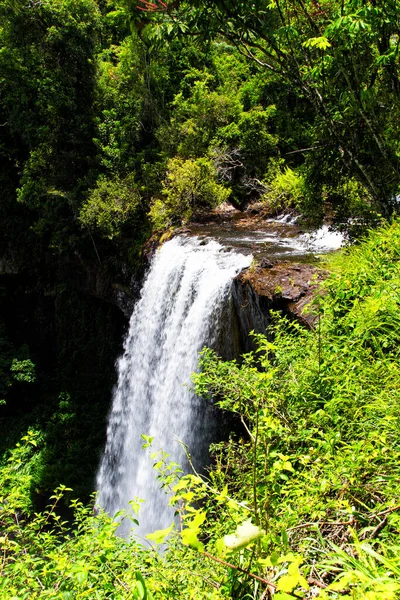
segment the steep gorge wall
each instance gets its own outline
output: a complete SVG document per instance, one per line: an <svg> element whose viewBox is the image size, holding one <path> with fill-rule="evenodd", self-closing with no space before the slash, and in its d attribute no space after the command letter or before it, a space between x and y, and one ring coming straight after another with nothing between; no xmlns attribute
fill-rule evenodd
<svg viewBox="0 0 400 600"><path fill-rule="evenodd" d="M122 348L122 341L127 324L121 308L101 298L63 282L45 287L34 278L14 273L0 276L0 308L1 376L5 381L5 404L0 407L0 452L13 447L30 426L43 432L43 461L37 474L36 488L39 495L45 498L60 482L72 488L83 499L93 490L93 479L105 439L106 419L109 408L110 391L115 381L115 361ZM35 379L33 383L16 382L8 375L13 357L19 360L30 359L35 366Z"/></svg>

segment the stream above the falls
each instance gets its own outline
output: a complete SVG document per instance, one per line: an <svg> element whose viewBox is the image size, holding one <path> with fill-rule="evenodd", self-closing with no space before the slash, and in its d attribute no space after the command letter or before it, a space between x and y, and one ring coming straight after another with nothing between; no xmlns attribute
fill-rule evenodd
<svg viewBox="0 0 400 600"><path fill-rule="evenodd" d="M344 236L336 231L331 231L327 224L314 231L306 231L300 226L295 218L288 215L282 215L275 218L266 219L259 216L236 211L232 213L220 215L214 220L203 223L192 223L184 230L186 234L194 235L205 241L212 239L216 240L225 247L233 249L245 255L252 254L256 259L267 258L276 261L287 261L300 262L310 260L316 254L323 254L339 248L344 244Z"/></svg>

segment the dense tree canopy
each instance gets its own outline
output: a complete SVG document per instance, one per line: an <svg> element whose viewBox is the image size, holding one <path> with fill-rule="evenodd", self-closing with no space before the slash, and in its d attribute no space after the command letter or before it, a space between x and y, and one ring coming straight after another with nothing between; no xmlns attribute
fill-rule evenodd
<svg viewBox="0 0 400 600"><path fill-rule="evenodd" d="M387 217L392 213L399 190L399 144L396 132L399 115L399 30L397 2L303 2L207 2L51 2L29 3L4 0L1 9L1 72L2 151L4 202L24 202L39 232L57 229L63 220L64 239L86 199L97 186L97 178L134 175L144 199L142 224L153 202L162 202L169 159L204 159L214 161L220 182L231 189L231 199L241 206L270 189L271 173L293 167L306 181L299 208L316 219L327 213L336 214L339 221L375 210Z"/></svg>
<svg viewBox="0 0 400 600"><path fill-rule="evenodd" d="M399 113L399 42L398 2L366 2L358 0L347 2L305 2L297 0L283 3L278 1L236 2L210 2L202 1L162 4L139 3L135 11L145 11L154 20L152 37L167 37L176 31L213 40L223 37L249 60L260 68L265 80L274 81L274 87L288 87L293 94L307 103L312 122L303 125L309 128L312 153L306 156L306 167L311 186L316 186L320 193L324 180L328 186L337 186L339 179L354 176L367 191L380 211L387 215L391 214L399 183L399 148L395 128Z"/></svg>

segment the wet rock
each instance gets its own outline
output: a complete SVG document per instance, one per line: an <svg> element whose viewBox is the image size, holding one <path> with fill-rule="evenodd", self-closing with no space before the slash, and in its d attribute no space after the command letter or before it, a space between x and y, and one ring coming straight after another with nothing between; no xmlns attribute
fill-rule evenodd
<svg viewBox="0 0 400 600"><path fill-rule="evenodd" d="M228 202L224 202L212 210L212 214L224 215L231 214L239 214L237 213L241 212L230 203Z"/></svg>
<svg viewBox="0 0 400 600"><path fill-rule="evenodd" d="M265 257L261 259L259 266L264 269L270 269L274 267L274 263L273 263L267 258Z"/></svg>
<svg viewBox="0 0 400 600"><path fill-rule="evenodd" d="M237 282L244 288L243 292L252 297L257 296L258 304L266 315L272 310L277 310L290 317L296 319L308 327L313 327L316 317L311 308L310 304L318 288L318 284L326 277L327 273L313 265L300 263L296 264L286 262L264 266L262 260L258 268L251 267L243 271L237 278Z"/></svg>

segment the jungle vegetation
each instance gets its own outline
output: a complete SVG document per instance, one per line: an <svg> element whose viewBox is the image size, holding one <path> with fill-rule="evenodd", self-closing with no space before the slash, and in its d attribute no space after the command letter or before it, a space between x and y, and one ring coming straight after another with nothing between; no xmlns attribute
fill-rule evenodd
<svg viewBox="0 0 400 600"><path fill-rule="evenodd" d="M400 597L399 486L399 284L400 226L396 216L400 190L399 83L400 7L398 0L235 0L153 0L0 0L0 421L0 591L3 598L141 598L254 598L349 598L389 600ZM315 225L327 218L358 242L331 259L326 267L331 272L310 309L315 312L315 328L308 331L276 314L267 336L255 336L256 350L238 361L224 362L207 349L201 356L201 373L193 378L197 393L213 397L223 411L235 415L244 429L213 448L213 467L206 476L180 474L164 454L155 457L161 481L181 517L182 529L157 532L144 544L115 537L116 521L94 510L90 493L102 443L115 359L125 323L112 307L87 296L83 280L117 280L120 291L143 267L142 250L148 239L199 217L226 200L241 209L256 201L268 215L291 210Z"/></svg>

